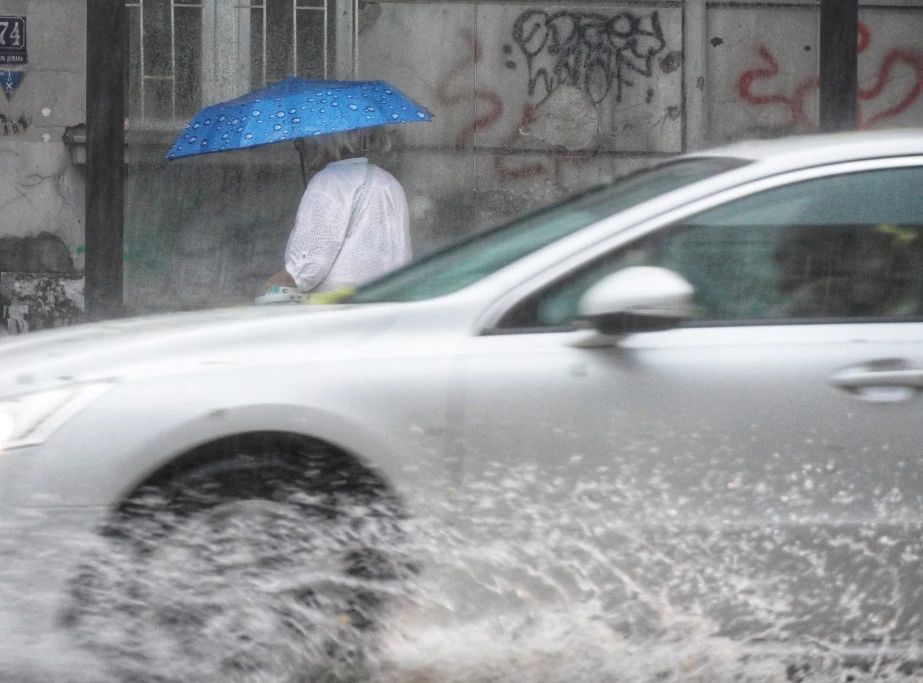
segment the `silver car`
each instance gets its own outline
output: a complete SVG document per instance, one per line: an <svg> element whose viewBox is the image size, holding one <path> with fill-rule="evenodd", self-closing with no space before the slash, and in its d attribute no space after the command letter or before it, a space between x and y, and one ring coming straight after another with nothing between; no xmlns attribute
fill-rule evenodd
<svg viewBox="0 0 923 683"><path fill-rule="evenodd" d="M796 672L856 664L882 671L914 666L923 633L923 469L920 465L923 373L923 131L812 136L736 145L680 157L462 241L365 286L335 305L252 307L113 321L0 341L0 537L6 540L0 576L2 601L20 600L15 639L0 638L0 652L56 626L112 660L151 666L154 642L170 664L185 657L229 676L263 660L287 638L360 661L345 632L373 641L413 624L474 623L496 613L510 619L581 613L625 643L725 642L742 659L767 655Z"/></svg>

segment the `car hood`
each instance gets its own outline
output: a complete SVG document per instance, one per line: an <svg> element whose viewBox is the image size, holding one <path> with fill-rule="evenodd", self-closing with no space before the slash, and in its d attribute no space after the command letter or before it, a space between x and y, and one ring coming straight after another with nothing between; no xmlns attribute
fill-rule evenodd
<svg viewBox="0 0 923 683"><path fill-rule="evenodd" d="M398 314L398 307L392 304L309 306L282 304L272 306L231 308L114 320L0 339L0 396L38 389L62 383L122 378L144 374L163 375L180 372L193 366L213 365L255 364L262 360L278 362L280 356L323 358L342 354L358 341L388 327Z"/></svg>

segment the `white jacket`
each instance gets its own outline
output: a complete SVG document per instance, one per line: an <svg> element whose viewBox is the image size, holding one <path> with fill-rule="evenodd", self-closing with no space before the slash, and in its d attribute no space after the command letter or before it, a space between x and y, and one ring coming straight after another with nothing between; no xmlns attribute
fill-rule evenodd
<svg viewBox="0 0 923 683"><path fill-rule="evenodd" d="M361 284L409 261L411 256L408 208L403 188L390 173L369 163L365 157L332 162L312 177L301 199L294 228L290 235L285 252L286 269L301 291L328 291ZM347 230L354 200L366 177L367 170L371 172L367 191L356 209L352 223Z"/></svg>

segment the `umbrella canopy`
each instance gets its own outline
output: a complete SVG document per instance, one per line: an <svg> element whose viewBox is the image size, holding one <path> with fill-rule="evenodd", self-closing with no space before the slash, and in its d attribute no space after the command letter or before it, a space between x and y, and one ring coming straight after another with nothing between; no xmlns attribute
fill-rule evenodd
<svg viewBox="0 0 923 683"><path fill-rule="evenodd" d="M292 77L229 101L208 106L195 115L167 153L167 159L254 147L328 133L341 132L388 124L428 121L432 118L429 112L384 81L351 81L315 80Z"/></svg>

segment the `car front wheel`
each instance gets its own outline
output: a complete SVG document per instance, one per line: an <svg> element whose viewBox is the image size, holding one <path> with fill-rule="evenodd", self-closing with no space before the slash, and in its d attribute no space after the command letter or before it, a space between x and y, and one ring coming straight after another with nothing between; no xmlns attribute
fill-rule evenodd
<svg viewBox="0 0 923 683"><path fill-rule="evenodd" d="M81 645L99 654L120 676L146 679L155 671L159 680L232 680L256 675L267 680L345 680L360 678L385 609L406 591L413 570L398 505L378 480L359 466L322 449L293 458L291 453L259 452L246 448L230 457L190 470L158 485L143 488L124 505L83 564L73 586L66 622Z"/></svg>

